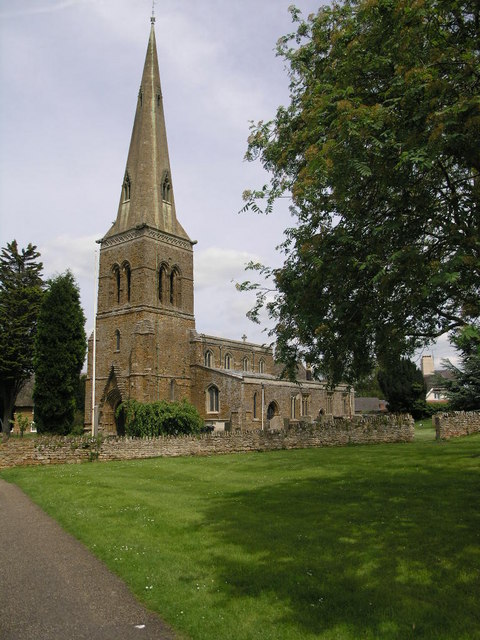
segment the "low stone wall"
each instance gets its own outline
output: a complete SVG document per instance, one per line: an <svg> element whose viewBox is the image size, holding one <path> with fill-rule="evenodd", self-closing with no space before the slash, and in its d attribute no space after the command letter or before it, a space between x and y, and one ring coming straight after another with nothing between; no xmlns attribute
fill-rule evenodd
<svg viewBox="0 0 480 640"><path fill-rule="evenodd" d="M71 463L97 460L108 461L159 457L198 456L258 451L266 451L334 446L342 446L350 444L371 444L413 441L414 435L414 420L408 415L394 416L379 416L349 419L324 419L319 423L295 425L281 431L246 431L213 433L201 436L167 437L140 439L113 437L103 438L43 437L19 439L10 438L7 442L0 445L0 469L16 466Z"/></svg>
<svg viewBox="0 0 480 640"><path fill-rule="evenodd" d="M434 415L434 423L437 439L446 439L463 436L480 432L480 411L473 411L469 412L459 411L455 412L441 413Z"/></svg>

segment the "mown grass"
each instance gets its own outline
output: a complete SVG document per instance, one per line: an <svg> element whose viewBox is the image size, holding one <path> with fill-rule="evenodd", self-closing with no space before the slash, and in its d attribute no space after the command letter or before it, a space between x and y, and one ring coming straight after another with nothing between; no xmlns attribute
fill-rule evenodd
<svg viewBox="0 0 480 640"><path fill-rule="evenodd" d="M20 485L34 500L88 546L128 583L134 594L178 630L194 640L282 640L435 639L470 640L480 637L480 435L442 443L432 437L415 443L232 455L207 458L164 459L9 470L1 476Z"/></svg>
<svg viewBox="0 0 480 640"><path fill-rule="evenodd" d="M422 441L426 441L431 440L436 438L435 428L433 425L433 421L432 416L428 418L419 420L415 422L415 438L416 442Z"/></svg>

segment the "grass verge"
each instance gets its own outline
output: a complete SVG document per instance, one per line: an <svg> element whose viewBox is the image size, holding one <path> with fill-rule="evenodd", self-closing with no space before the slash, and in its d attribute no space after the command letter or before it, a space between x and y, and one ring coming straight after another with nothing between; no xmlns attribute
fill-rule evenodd
<svg viewBox="0 0 480 640"><path fill-rule="evenodd" d="M195 640L279 640L440 639L470 640L480 637L480 522L478 499L480 484L480 435L446 442L425 439L411 444L347 447L212 457L169 459L14 469L0 474L18 485L126 581L136 596L173 626Z"/></svg>

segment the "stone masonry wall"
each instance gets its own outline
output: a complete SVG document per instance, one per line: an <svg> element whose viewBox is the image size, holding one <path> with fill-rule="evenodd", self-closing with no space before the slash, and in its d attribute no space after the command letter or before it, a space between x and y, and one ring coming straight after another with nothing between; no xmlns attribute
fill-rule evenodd
<svg viewBox="0 0 480 640"><path fill-rule="evenodd" d="M0 444L0 470L15 466L73 463L97 460L108 461L159 457L200 456L243 452L309 448L355 444L371 444L413 441L414 427L412 417L407 416L378 416L359 419L326 419L312 425L302 424L279 431L220 432L201 436L165 437L146 439L136 439L115 437L103 438L44 437L17 439L11 438L6 443Z"/></svg>
<svg viewBox="0 0 480 640"><path fill-rule="evenodd" d="M454 437L458 437L480 432L480 411L467 412L459 411L457 412L441 413L434 415L434 423L436 431L436 439L449 439Z"/></svg>

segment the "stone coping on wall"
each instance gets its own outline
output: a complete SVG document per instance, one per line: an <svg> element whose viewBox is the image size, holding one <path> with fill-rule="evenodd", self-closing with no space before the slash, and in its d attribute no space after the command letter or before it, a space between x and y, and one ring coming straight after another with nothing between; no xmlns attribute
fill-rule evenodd
<svg viewBox="0 0 480 640"><path fill-rule="evenodd" d="M435 427L437 439L447 439L464 436L480 432L480 411L472 411L468 412L462 411L455 411L435 414L433 421Z"/></svg>
<svg viewBox="0 0 480 640"><path fill-rule="evenodd" d="M105 437L63 437L11 438L0 446L0 470L15 466L78 463L97 460L106 461L162 457L201 456L245 452L324 447L357 444L374 444L412 441L414 437L414 424L411 416L375 416L358 419L344 419L327 417L313 424L301 423L276 431L258 430L226 432L216 432L194 436L146 438L133 438L113 436Z"/></svg>

